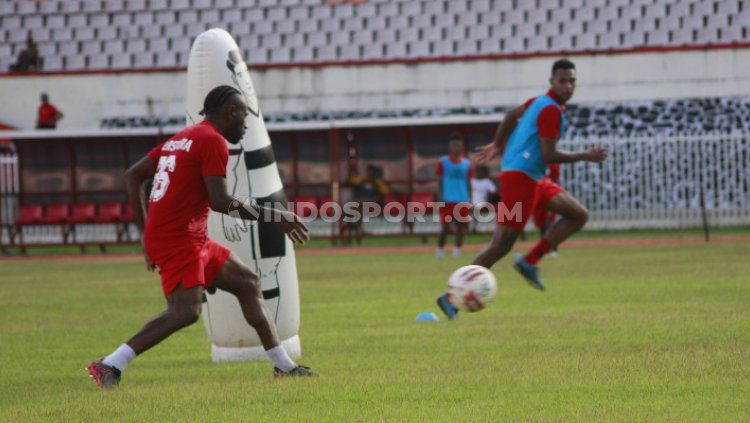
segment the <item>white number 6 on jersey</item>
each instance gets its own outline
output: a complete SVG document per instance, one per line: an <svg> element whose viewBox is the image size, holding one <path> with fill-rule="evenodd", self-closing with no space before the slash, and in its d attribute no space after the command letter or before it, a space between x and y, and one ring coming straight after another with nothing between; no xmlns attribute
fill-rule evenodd
<svg viewBox="0 0 750 423"><path fill-rule="evenodd" d="M160 157L157 167L157 169L153 179L153 183L150 195L150 201L155 202L159 201L165 195L170 183L169 173L174 171L176 164L176 156L171 155L169 156L164 156Z"/></svg>

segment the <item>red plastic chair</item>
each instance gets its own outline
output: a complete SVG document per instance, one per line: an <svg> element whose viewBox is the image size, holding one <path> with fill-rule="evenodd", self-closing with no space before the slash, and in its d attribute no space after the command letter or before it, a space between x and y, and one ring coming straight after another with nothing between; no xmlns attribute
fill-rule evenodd
<svg viewBox="0 0 750 423"><path fill-rule="evenodd" d="M313 215L312 209L316 209L318 206L318 200L316 196L300 196L295 199L294 204L294 213L302 217L309 217Z"/></svg>
<svg viewBox="0 0 750 423"><path fill-rule="evenodd" d="M384 204L392 203L396 203L400 202L400 198L397 194L391 193L383 195L385 196L383 200Z"/></svg>
<svg viewBox="0 0 750 423"><path fill-rule="evenodd" d="M410 201L420 203L426 204L430 202L434 201L434 194L431 192L413 192L410 197Z"/></svg>
<svg viewBox="0 0 750 423"><path fill-rule="evenodd" d="M26 205L22 205L19 210L19 214L16 221L16 225L20 226L37 224L41 223L43 216L43 209L42 205L34 204L28 204Z"/></svg>
<svg viewBox="0 0 750 423"><path fill-rule="evenodd" d="M435 198L434 194L431 192L413 192L409 198L409 202L413 203L424 204L426 207L427 212L431 212L434 208L430 206L427 203L434 202Z"/></svg>
<svg viewBox="0 0 750 423"><path fill-rule="evenodd" d="M66 223L70 216L69 211L70 209L68 204L51 204L46 207L46 215L42 219L42 223L47 224L59 224Z"/></svg>
<svg viewBox="0 0 750 423"><path fill-rule="evenodd" d="M124 210L121 217L122 222L126 223L130 223L135 222L135 219L132 207L128 202L127 204L125 204Z"/></svg>
<svg viewBox="0 0 750 423"><path fill-rule="evenodd" d="M120 222L122 215L122 204L118 202L107 202L99 205L99 211L96 217L96 221L99 223L111 223Z"/></svg>
<svg viewBox="0 0 750 423"><path fill-rule="evenodd" d="M427 205L427 203L435 201L434 200L434 194L431 192L415 192L411 194L410 199L411 202L419 203Z"/></svg>
<svg viewBox="0 0 750 423"><path fill-rule="evenodd" d="M73 224L90 223L94 222L96 220L95 205L94 203L79 203L73 205L72 212L70 217L69 222Z"/></svg>
<svg viewBox="0 0 750 423"><path fill-rule="evenodd" d="M320 198L320 212L319 214L323 217L331 218L335 217L335 204L332 200L331 196L325 196Z"/></svg>
<svg viewBox="0 0 750 423"><path fill-rule="evenodd" d="M23 237L23 226L35 225L42 224L43 218L43 206L38 204L28 204L26 205L22 205L19 210L19 214L14 225L9 228L10 242L13 246L16 242L16 237L20 236L20 244L22 252L26 253Z"/></svg>
<svg viewBox="0 0 750 423"><path fill-rule="evenodd" d="M394 193L390 193L385 195L384 196L383 203L384 206L390 203L399 203L405 206L408 201L408 195L406 194Z"/></svg>

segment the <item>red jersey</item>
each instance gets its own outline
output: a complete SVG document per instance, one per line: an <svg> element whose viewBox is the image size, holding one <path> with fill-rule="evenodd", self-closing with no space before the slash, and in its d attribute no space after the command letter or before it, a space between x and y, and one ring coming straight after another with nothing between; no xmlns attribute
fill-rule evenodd
<svg viewBox="0 0 750 423"><path fill-rule="evenodd" d="M552 180L552 181L556 183L559 182L560 176L560 164L558 163L552 163L548 165L548 171L546 175L545 176Z"/></svg>
<svg viewBox="0 0 750 423"><path fill-rule="evenodd" d="M225 176L228 159L228 148L225 140L212 123L205 121L187 128L147 153L157 167L150 195L144 233L145 247L153 259L155 255L170 254L171 250L188 248L192 250L201 248L207 239L207 220L209 212L209 199L203 178L207 176Z"/></svg>
<svg viewBox="0 0 750 423"><path fill-rule="evenodd" d="M558 98L550 89L546 95L556 101L560 107L559 108L549 105L541 110L537 118L537 124L538 134L540 138L547 138L557 140L560 136L560 131L562 112L565 112L565 102ZM536 97L532 97L524 103L524 110L528 108L536 99ZM504 152L505 150L508 139L505 139L500 151Z"/></svg>
<svg viewBox="0 0 750 423"><path fill-rule="evenodd" d="M553 99L559 104L560 108L549 105L540 112L537 118L537 124L539 137L542 138L558 139L560 137L561 111L565 112L565 103L561 100L550 90L549 90L546 95ZM526 102L524 106L527 109L536 98L535 96Z"/></svg>
<svg viewBox="0 0 750 423"><path fill-rule="evenodd" d="M46 103L48 104L41 104L38 109L38 113L37 126L44 127L53 127L56 123L56 116L58 111L52 104Z"/></svg>

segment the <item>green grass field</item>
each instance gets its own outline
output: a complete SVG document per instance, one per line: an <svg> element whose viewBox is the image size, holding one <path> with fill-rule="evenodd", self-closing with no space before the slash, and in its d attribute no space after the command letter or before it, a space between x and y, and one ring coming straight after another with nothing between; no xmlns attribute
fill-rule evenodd
<svg viewBox="0 0 750 423"><path fill-rule="evenodd" d="M659 238L692 237L704 237L704 231L700 228L687 228L685 229L653 229L618 231L584 231L576 234L574 238L578 240L582 239L593 240L602 239ZM410 246L427 244L431 245L435 244L436 236L389 236L385 237L373 236L365 236L362 241L362 246L368 247ZM30 245L25 255L32 256L73 255L81 253L79 246L46 246L42 247ZM712 228L709 233L710 237L725 236L750 236L750 226L737 226L733 227ZM106 246L106 254L119 254L138 253L142 250L140 243L136 242L132 244ZM297 249L321 248L341 246L343 244L333 244L330 239L320 238L315 238ZM484 234L466 234L465 243L469 244L473 243L484 244L491 235L484 232ZM20 256L24 255L19 247L8 248L6 252L8 256ZM535 241L538 237L538 231L530 230L524 234L527 241ZM97 246L87 246L85 253L91 255L97 255L101 253Z"/></svg>
<svg viewBox="0 0 750 423"><path fill-rule="evenodd" d="M306 422L401 421L568 421L663 421L686 422L750 421L750 245L741 242L678 246L653 246L562 250L560 258L543 261L543 275L550 291L542 294L528 287L511 269L507 259L494 269L501 287L498 296L488 309L453 322L415 323L412 318L420 311L437 311L433 301L451 271L471 259L435 261L431 255L413 254L297 258L301 283L303 364L312 366L320 376L306 380L273 380L270 363L211 364L209 342L201 322L187 329L135 360L126 372L119 391L101 392L83 371L87 363L110 352L164 306L158 279L137 262L2 262L0 297L4 308L0 336L0 422L51 421L302 421Z"/></svg>

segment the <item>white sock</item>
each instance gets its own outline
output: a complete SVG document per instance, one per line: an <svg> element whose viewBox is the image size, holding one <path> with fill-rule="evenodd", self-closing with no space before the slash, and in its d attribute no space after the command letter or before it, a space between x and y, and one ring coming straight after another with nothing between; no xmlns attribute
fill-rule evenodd
<svg viewBox="0 0 750 423"><path fill-rule="evenodd" d="M124 343L102 361L106 365L114 367L123 372L131 361L136 357L136 354L132 348L128 345Z"/></svg>
<svg viewBox="0 0 750 423"><path fill-rule="evenodd" d="M453 256L455 257L459 257L461 254L461 247L454 247L453 250Z"/></svg>
<svg viewBox="0 0 750 423"><path fill-rule="evenodd" d="M444 251L442 247L437 247L435 254L436 258L438 259L442 259L444 256Z"/></svg>
<svg viewBox="0 0 750 423"><path fill-rule="evenodd" d="M297 366L292 360L284 349L282 345L279 345L275 347L266 351L269 357L274 363L275 367L276 367L285 372L293 370Z"/></svg>

